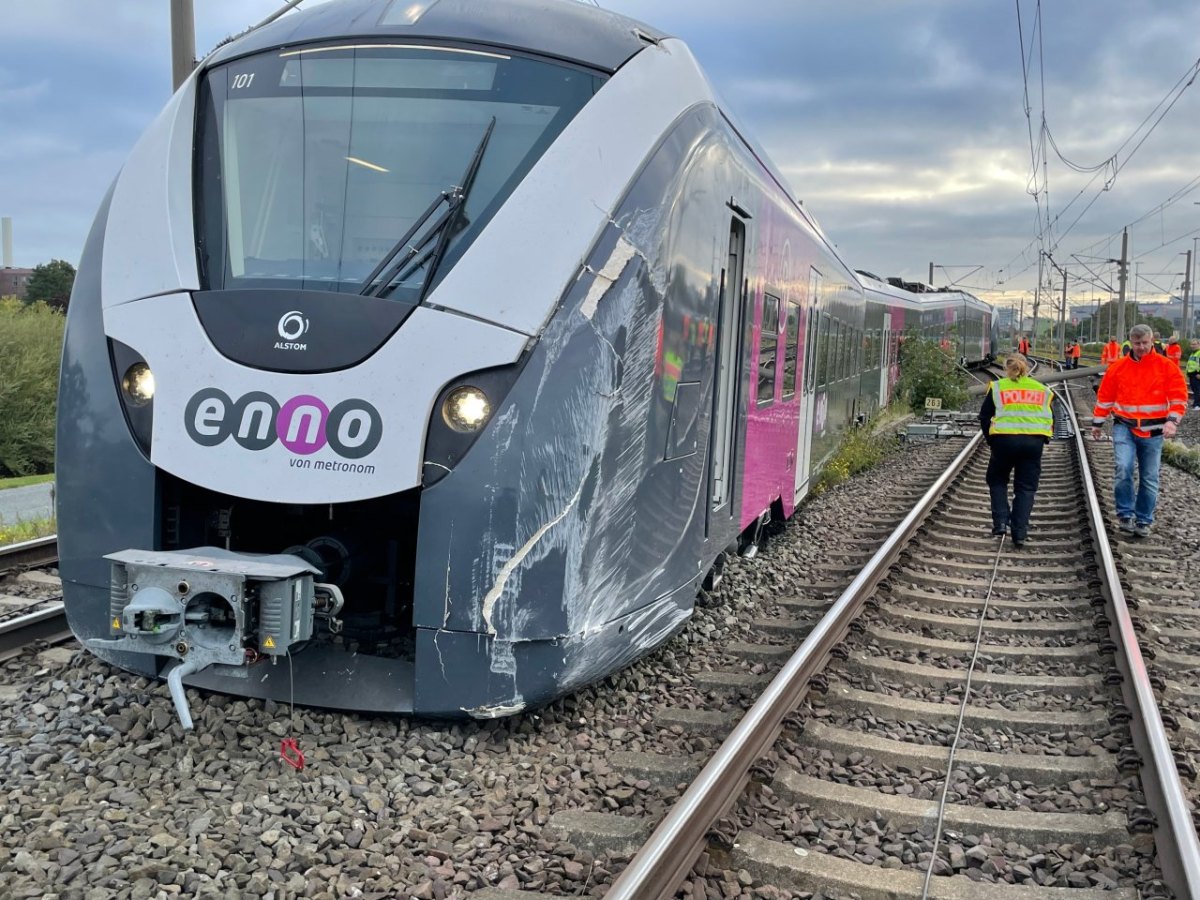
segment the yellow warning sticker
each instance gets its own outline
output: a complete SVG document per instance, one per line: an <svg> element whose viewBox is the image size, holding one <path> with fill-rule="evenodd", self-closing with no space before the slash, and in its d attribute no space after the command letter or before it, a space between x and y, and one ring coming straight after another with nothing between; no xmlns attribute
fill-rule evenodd
<svg viewBox="0 0 1200 900"><path fill-rule="evenodd" d="M114 617L112 621L112 626L111 624L112 629L117 630L121 630L121 622L118 617Z"/></svg>
<svg viewBox="0 0 1200 900"><path fill-rule="evenodd" d="M269 649L274 649L276 645L272 637L269 634L264 640L263 644L264 648Z"/></svg>

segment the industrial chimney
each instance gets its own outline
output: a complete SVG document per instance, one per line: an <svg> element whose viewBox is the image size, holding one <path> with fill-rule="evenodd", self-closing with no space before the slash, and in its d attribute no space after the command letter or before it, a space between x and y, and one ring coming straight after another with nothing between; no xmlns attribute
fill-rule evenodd
<svg viewBox="0 0 1200 900"><path fill-rule="evenodd" d="M12 221L11 217L3 217L0 221L0 243L2 243L2 257L0 257L4 269L13 268L12 239Z"/></svg>

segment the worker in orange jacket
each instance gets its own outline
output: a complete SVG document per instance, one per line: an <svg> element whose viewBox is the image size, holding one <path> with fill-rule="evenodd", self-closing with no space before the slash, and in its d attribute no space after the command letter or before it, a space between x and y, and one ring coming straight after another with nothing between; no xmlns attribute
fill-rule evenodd
<svg viewBox="0 0 1200 900"><path fill-rule="evenodd" d="M1102 349L1101 356L1101 364L1106 366L1117 361L1122 356L1121 347L1114 337L1111 335L1109 340Z"/></svg>
<svg viewBox="0 0 1200 900"><path fill-rule="evenodd" d="M1069 368L1074 369L1078 369L1081 355L1081 346L1078 341L1074 341L1067 347L1067 355L1069 362Z"/></svg>
<svg viewBox="0 0 1200 900"><path fill-rule="evenodd" d="M1166 348L1166 356L1177 365L1181 365L1182 355L1182 349L1178 337L1172 336L1169 341Z"/></svg>
<svg viewBox="0 0 1200 900"><path fill-rule="evenodd" d="M1186 412L1188 396L1186 383L1178 365L1154 351L1153 333L1149 326L1138 324L1130 331L1130 353L1109 366L1098 389L1092 429L1092 439L1100 439L1105 421L1111 414L1114 420L1112 436L1115 468L1114 497L1120 530L1144 537L1150 533L1157 501L1163 438L1174 438L1178 423ZM1132 481L1135 459L1139 471L1136 498Z"/></svg>
<svg viewBox="0 0 1200 900"><path fill-rule="evenodd" d="M1018 352L1024 356L1028 356L1030 349L1030 344L1028 338L1022 334L1018 341Z"/></svg>

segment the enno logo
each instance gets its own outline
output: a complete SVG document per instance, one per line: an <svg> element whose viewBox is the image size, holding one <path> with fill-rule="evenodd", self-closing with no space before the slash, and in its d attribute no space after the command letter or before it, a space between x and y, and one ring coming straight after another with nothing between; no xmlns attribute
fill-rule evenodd
<svg viewBox="0 0 1200 900"><path fill-rule="evenodd" d="M214 387L198 391L187 403L184 414L185 429L192 440L203 446L216 446L230 438L249 451L263 451L279 440L287 450L298 455L311 455L327 446L340 456L349 459L360 459L374 451L381 440L383 428L380 414L372 405L361 399L348 399L330 407L313 395L298 395L282 404L265 392L251 392L234 401L224 392Z"/></svg>

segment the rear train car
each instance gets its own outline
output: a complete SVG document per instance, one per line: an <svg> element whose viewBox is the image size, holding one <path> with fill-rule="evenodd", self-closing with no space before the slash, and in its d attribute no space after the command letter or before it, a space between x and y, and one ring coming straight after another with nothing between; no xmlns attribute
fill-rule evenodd
<svg viewBox="0 0 1200 900"><path fill-rule="evenodd" d="M931 289L920 283L906 282L898 278L881 279L877 276L860 270L858 274L867 292L868 301L895 303L909 312L904 329L935 343L964 366L977 366L991 362L998 347L998 331L993 306L967 292L949 289Z"/></svg>
<svg viewBox="0 0 1200 900"><path fill-rule="evenodd" d="M663 642L686 622L703 579L771 514L788 517L845 431L886 401L895 373L895 338L912 310L890 300L867 303L863 287L722 108L686 46L651 28L588 5L554 0L443 0L430 4L338 0L280 20L224 46L202 63L139 142L102 204L86 246L70 307L59 397L59 536L65 601L72 630L91 651L124 669L166 679L186 725L185 685L340 709L483 717L513 714L603 677Z"/></svg>

